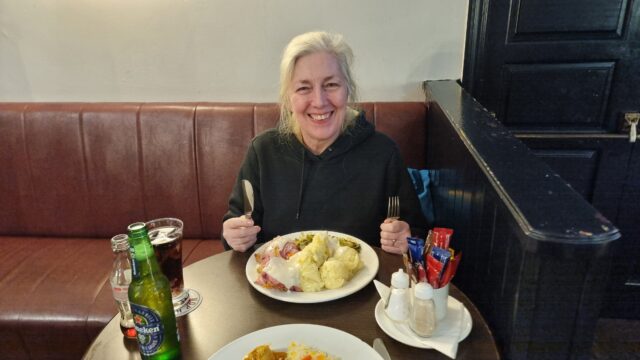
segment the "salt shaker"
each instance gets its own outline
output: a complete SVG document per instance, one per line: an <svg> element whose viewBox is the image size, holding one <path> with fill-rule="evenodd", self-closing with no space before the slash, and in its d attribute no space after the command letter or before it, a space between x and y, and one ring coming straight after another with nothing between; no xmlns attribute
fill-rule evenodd
<svg viewBox="0 0 640 360"><path fill-rule="evenodd" d="M411 308L411 312L409 324L411 329L418 335L422 337L428 337L432 336L436 328L437 323L436 321L435 304L433 298L433 289L430 284L423 282L419 282L414 288L413 304Z"/></svg>
<svg viewBox="0 0 640 360"><path fill-rule="evenodd" d="M386 314L391 320L399 322L405 321L408 319L410 311L409 284L409 276L401 268L398 271L392 274L391 281L391 287L390 294L386 309Z"/></svg>

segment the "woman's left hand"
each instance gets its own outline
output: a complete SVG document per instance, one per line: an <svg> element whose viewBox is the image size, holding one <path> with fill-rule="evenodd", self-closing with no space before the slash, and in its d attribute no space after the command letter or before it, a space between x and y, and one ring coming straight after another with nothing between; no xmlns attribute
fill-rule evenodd
<svg viewBox="0 0 640 360"><path fill-rule="evenodd" d="M400 254L406 253L408 249L407 237L411 237L411 232L409 224L407 222L400 220L385 220L380 226L381 247L385 252Z"/></svg>

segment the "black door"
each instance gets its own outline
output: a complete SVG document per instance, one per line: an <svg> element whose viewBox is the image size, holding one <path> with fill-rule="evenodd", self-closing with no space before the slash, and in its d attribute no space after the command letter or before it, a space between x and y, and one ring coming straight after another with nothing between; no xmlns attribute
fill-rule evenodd
<svg viewBox="0 0 640 360"><path fill-rule="evenodd" d="M640 237L640 150L637 144L629 142L629 130L624 128L625 118L640 112L640 0L481 0L470 2L463 84L466 89L600 211L620 229L622 235L611 271L610 291L602 315L606 317L640 318Z"/></svg>

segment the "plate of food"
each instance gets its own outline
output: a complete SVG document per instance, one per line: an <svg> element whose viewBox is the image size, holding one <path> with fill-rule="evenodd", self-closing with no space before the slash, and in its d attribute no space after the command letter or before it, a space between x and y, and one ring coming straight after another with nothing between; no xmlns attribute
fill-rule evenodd
<svg viewBox="0 0 640 360"><path fill-rule="evenodd" d="M346 332L333 328L319 325L307 324L287 324L261 329L243 336L224 346L209 358L209 360L248 359L317 359L322 358L327 360L348 359L361 359L382 360L379 354L370 346L358 338Z"/></svg>
<svg viewBox="0 0 640 360"><path fill-rule="evenodd" d="M246 264L246 278L256 290L269 297L290 303L318 303L338 299L352 294L366 286L376 276L379 265L377 254L368 244L358 238L338 232L319 230L310 230L279 236L264 244L256 250Z"/></svg>

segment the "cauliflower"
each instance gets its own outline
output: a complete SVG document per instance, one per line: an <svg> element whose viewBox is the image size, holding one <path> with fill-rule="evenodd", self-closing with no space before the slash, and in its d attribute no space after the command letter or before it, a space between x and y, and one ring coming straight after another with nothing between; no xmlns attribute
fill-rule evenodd
<svg viewBox="0 0 640 360"><path fill-rule="evenodd" d="M319 268L324 262L330 256L329 249L327 245L327 232L319 232L315 234L315 235L311 243L305 247L302 251L307 251L311 253L314 261Z"/></svg>
<svg viewBox="0 0 640 360"><path fill-rule="evenodd" d="M326 288L329 289L335 289L340 288L345 285L347 281L351 278L352 274L351 272L344 263L334 258L329 258L322 266L320 269L320 274Z"/></svg>
<svg viewBox="0 0 640 360"><path fill-rule="evenodd" d="M317 265L313 262L306 262L300 265L300 286L304 292L315 292L320 291L324 288L324 284L319 270Z"/></svg>
<svg viewBox="0 0 640 360"><path fill-rule="evenodd" d="M306 248L296 253L289 258L289 262L290 261L299 266L301 266L308 263L314 263L313 257L311 252L310 251L306 251Z"/></svg>
<svg viewBox="0 0 640 360"><path fill-rule="evenodd" d="M352 275L356 273L363 267L363 263L360 258L359 253L354 249L350 247L346 246L341 246L334 252L333 258L343 263Z"/></svg>

